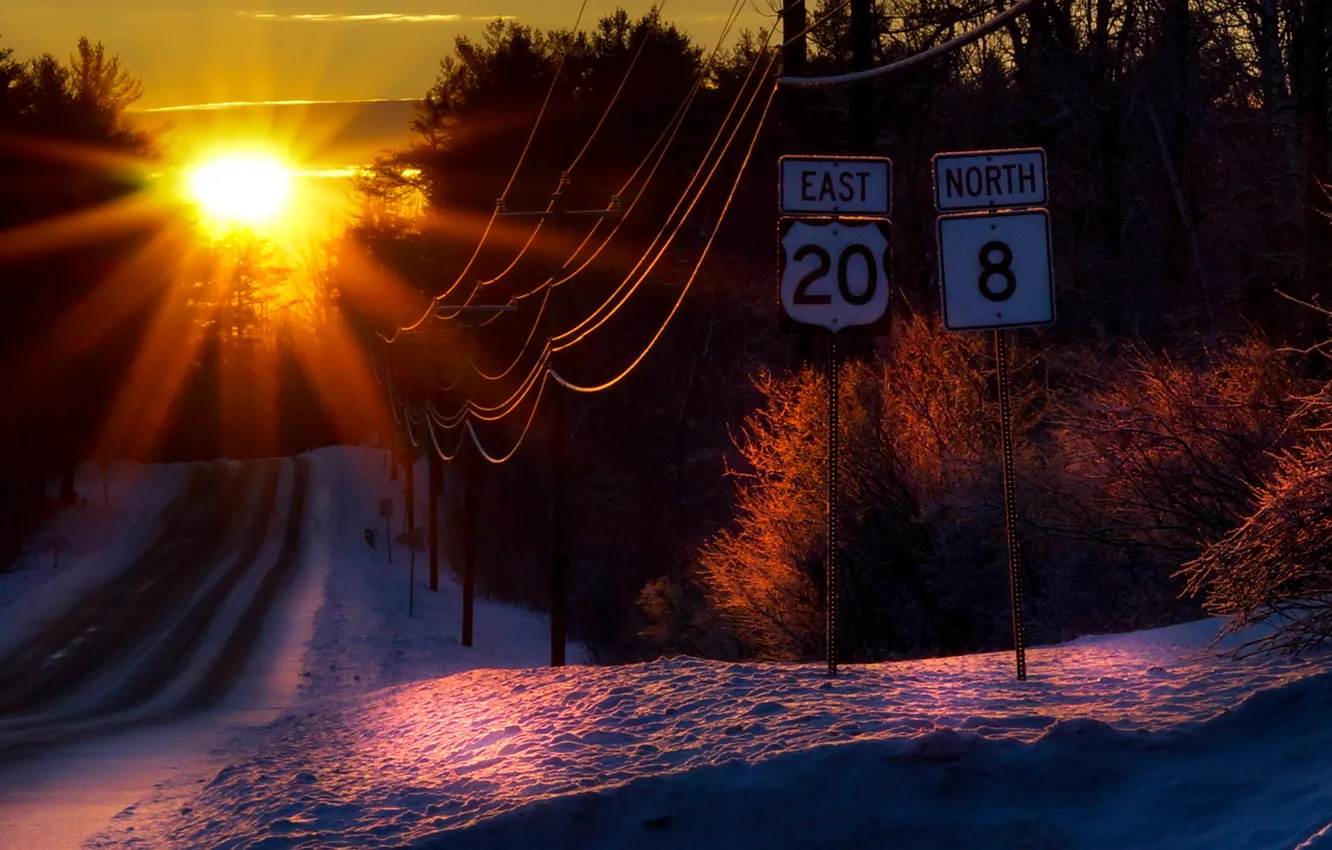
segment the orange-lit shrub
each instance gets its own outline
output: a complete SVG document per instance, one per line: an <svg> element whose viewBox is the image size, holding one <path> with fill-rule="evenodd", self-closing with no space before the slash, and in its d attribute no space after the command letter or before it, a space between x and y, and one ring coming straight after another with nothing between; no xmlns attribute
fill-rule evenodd
<svg viewBox="0 0 1332 850"><path fill-rule="evenodd" d="M1264 622L1270 626L1237 646L1236 654L1265 650L1298 651L1320 647L1332 639L1332 440L1320 433L1311 445L1282 455L1268 483L1258 489L1256 510L1238 527L1210 545L1180 571L1192 594L1206 594L1206 611L1232 616L1225 631L1232 634Z"/></svg>
<svg viewBox="0 0 1332 850"><path fill-rule="evenodd" d="M890 356L870 364L847 363L842 374L841 478L843 531L841 640L848 658L872 658L984 644L991 628L984 611L986 598L1000 599L1002 572L985 591L955 593L947 586L956 578L944 561L965 548L963 573L992 559L993 536L981 541L964 529L977 513L992 514L998 487L986 458L986 364L980 338L943 334L932 319L910 314L900 321L889 344ZM747 418L736 444L746 466L732 471L737 481L735 524L713 537L700 554L698 577L711 608L724 618L747 651L761 657L811 657L821 652L824 639L826 443L826 389L822 373L808 370L788 379L762 372L755 382L765 402Z"/></svg>
<svg viewBox="0 0 1332 850"><path fill-rule="evenodd" d="M1184 582L1172 577L1180 563L1232 529L1251 509L1254 488L1271 469L1273 453L1292 446L1300 431L1292 419L1301 387L1279 352L1259 338L1246 338L1226 350L1189 362L1135 348L1114 359L1089 346L1052 364L1033 348L1017 349L1013 379L1019 519L1026 573L1027 616L1033 640L1052 640L1081 633L1161 625L1197 612L1192 602L1179 600ZM841 644L847 661L1011 646L993 358L986 336L946 334L929 318L909 314L897 322L882 361L847 365L842 377L842 485ZM735 521L702 548L696 575L708 610L736 636L743 651L761 657L814 657L822 652L824 623L826 403L822 374L810 370L788 379L763 372L756 381L764 402L748 417L736 443L745 465L731 472L737 481ZM687 599L658 587L640 601L657 611L656 634L664 634L665 601ZM701 624L699 607L686 605L685 633Z"/></svg>
<svg viewBox="0 0 1332 850"><path fill-rule="evenodd" d="M759 657L782 658L810 656L821 646L822 596L817 583L824 542L822 496L825 484L826 433L817 425L826 415L823 383L809 370L783 380L763 370L754 381L765 402L748 417L735 445L750 468L730 471L737 481L735 528L717 535L702 551L698 575L713 607L739 635L748 650Z"/></svg>
<svg viewBox="0 0 1332 850"><path fill-rule="evenodd" d="M1250 337L1200 363L1189 364L1167 354L1153 354L1137 348L1061 394L1053 424L1062 466L1058 487L1072 498L1056 501L1065 513L1064 522L1050 519L1050 531L1120 546L1170 552L1178 558L1195 555L1201 542L1215 540L1235 526L1252 505L1252 490L1271 468L1273 452L1291 446L1297 432L1290 426L1299 384L1280 353L1260 338Z"/></svg>
<svg viewBox="0 0 1332 850"><path fill-rule="evenodd" d="M1234 528L1253 507L1253 489L1271 470L1273 454L1293 445L1300 432L1291 421L1301 384L1278 351L1260 337L1245 337L1232 345L1190 361L1133 347L1117 358L1095 359L1095 352L1080 352L1070 383L1054 396L1046 472L1037 478L1031 522L1040 533L1045 563L1042 572L1044 619L1055 626L1051 637L1156 626L1200 613L1195 601L1181 597L1185 582L1176 575L1179 565Z"/></svg>

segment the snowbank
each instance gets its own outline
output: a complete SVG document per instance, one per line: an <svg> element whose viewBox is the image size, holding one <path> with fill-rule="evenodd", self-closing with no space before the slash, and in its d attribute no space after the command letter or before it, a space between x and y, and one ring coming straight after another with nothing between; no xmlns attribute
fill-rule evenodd
<svg viewBox="0 0 1332 850"><path fill-rule="evenodd" d="M522 847L848 847L1293 847L1332 821L1332 732L1325 729L1332 696L1327 657L1236 662L1202 654L1218 624L1203 623L1030 651L1031 680L1014 682L1009 655L998 654L850 668L831 682L816 665L736 665L681 658L625 667L473 671L304 710L284 718L248 744L254 755L228 765L181 807L126 834L112 829L96 846Z"/></svg>

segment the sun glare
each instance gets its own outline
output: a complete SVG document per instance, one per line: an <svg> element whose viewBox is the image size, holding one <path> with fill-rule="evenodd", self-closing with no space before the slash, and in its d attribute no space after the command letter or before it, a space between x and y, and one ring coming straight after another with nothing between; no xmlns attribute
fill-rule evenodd
<svg viewBox="0 0 1332 850"><path fill-rule="evenodd" d="M223 155L207 160L191 170L188 176L189 194L208 216L217 223L247 225L251 227L272 225L285 208L291 193L292 171L285 165L270 155Z"/></svg>

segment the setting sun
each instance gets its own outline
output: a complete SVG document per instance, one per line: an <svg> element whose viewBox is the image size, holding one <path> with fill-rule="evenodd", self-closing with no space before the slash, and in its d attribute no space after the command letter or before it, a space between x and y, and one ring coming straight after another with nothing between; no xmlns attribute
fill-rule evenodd
<svg viewBox="0 0 1332 850"><path fill-rule="evenodd" d="M253 226L271 224L286 206L291 193L292 171L274 157L263 155L228 155L207 160L190 171L188 178L189 194L209 217L220 223L237 223Z"/></svg>

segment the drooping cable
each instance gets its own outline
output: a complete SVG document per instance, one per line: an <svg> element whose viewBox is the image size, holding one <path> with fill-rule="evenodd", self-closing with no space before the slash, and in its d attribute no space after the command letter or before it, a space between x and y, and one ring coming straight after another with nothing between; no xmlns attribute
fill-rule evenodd
<svg viewBox="0 0 1332 850"><path fill-rule="evenodd" d="M412 324L400 327L389 336L378 334L387 341L392 343L401 332L416 330L430 317L436 305L449 296L466 277L482 249L498 215L500 203L496 205L470 259L452 284L441 293L434 296L427 310ZM500 197L501 204L512 187L528 153L561 77L567 57L568 49L561 51L555 72L524 146ZM583 0L576 18L572 32L576 34L588 1Z"/></svg>
<svg viewBox="0 0 1332 850"><path fill-rule="evenodd" d="M1028 11L1039 0L1020 0L1015 5L959 36L915 55L878 67L842 74L814 77L784 77L780 79L780 84L798 87L825 87L849 84L871 79L923 64L961 48L981 38Z"/></svg>
<svg viewBox="0 0 1332 850"><path fill-rule="evenodd" d="M582 393L597 393L613 387L630 374L644 360L660 338L678 311L710 250L737 192L744 173L749 163L779 85L774 82L743 160L717 221L701 253L699 260L662 325L638 357L616 376L598 385L578 385L564 378L552 367L549 371L550 376L567 389Z"/></svg>
<svg viewBox="0 0 1332 850"><path fill-rule="evenodd" d="M639 201L656 173L683 123L683 119L707 76L709 70L742 8L744 0L735 0L726 24L707 60L702 62L693 84L670 121L658 135L652 146L617 194L623 194L659 148L661 152L656 158L643 184L612 230L593 253L576 269L557 280L552 276L530 291L515 296L511 301L518 302L542 292L549 293L550 289L574 278L594 262L608 245ZM544 298L528 340L510 365L495 376L482 374L470 354L466 362L481 375L491 380L507 376L519 363L539 324L540 316L546 309L548 299ZM571 263L584 248L604 219L598 219L571 256L562 264L561 272ZM725 120L709 149L709 154L727 126ZM706 156L689 183L693 185L706 162ZM743 95L743 86L728 113L728 118ZM501 317L498 314L478 324L484 327ZM459 381L454 381L447 389L453 389ZM672 215L680 207L678 201Z"/></svg>
<svg viewBox="0 0 1332 850"><path fill-rule="evenodd" d="M592 145L593 141L597 136L623 91L639 60L649 39L652 29L651 22L643 25L643 32L636 50L626 71L591 134L565 171L566 175L571 174ZM653 6L649 13L649 18L658 17L667 0L662 0Z"/></svg>
<svg viewBox="0 0 1332 850"><path fill-rule="evenodd" d="M589 393L602 391L616 385L635 369L650 352L662 335L677 312L698 274L701 267L713 244L738 190L739 184L750 161L759 136L768 116L777 88L775 82L770 91L739 170L724 204L718 220L703 249L699 259L665 320L646 347L627 368L614 378L597 386L583 386L575 384L560 375L552 368L541 371L542 367L549 360L551 352L545 350L524 382L527 386L523 387L501 406L504 410L501 416L510 414L516 407L513 402L521 403L521 399L529 393L532 385L537 385L538 389L527 420L516 444L505 455L497 456L487 451L480 442L475 431L470 422L466 421L467 409L471 402L470 398L460 413L463 428L473 441L478 451L491 463L502 463L511 458L521 444L533 420L548 378L553 378L567 388L578 392ZM734 127L721 154L713 165L705 182L668 239L667 244L662 248L644 273L643 277L649 274L661 256L669 247L669 241L679 229L680 225L686 220L714 175L753 105L758 100L756 91L740 118ZM592 229L575 252L574 257L585 246L595 228ZM434 417L428 414L425 419L431 424L432 441L434 437ZM436 441L435 446L442 456L446 456ZM533 380L537 373L542 374L539 383ZM769 71L776 59L775 54L769 64ZM431 405L431 414L436 413Z"/></svg>
<svg viewBox="0 0 1332 850"><path fill-rule="evenodd" d="M718 133L703 160L663 226L654 237L648 248L614 293L585 319L573 328L553 337L554 348L557 352L575 345L610 319L633 295L657 265L704 194L759 95L759 88L755 87L747 104L732 128L729 136L716 158L712 159L713 152L722 136ZM711 158L712 163L706 177L675 224L670 225ZM764 50L756 54L745 82L747 88ZM743 97L744 87L722 124L723 131L729 123L735 108ZM760 80L765 79L775 65L778 54L774 51ZM647 262L655 249L657 253Z"/></svg>

